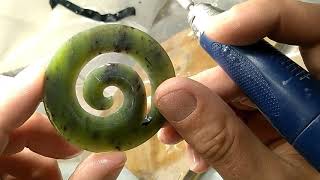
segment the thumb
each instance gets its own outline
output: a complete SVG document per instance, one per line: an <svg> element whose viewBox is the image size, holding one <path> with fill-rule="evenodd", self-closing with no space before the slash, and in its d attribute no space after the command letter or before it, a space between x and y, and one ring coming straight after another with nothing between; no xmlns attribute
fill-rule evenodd
<svg viewBox="0 0 320 180"><path fill-rule="evenodd" d="M121 152L114 152L110 153L96 153L92 154L86 159L76 168L75 172L71 175L70 180L85 180L89 179L94 180L116 180L122 170L127 159L125 153Z"/></svg>
<svg viewBox="0 0 320 180"><path fill-rule="evenodd" d="M217 170L224 179L275 179L271 177L279 177L289 165L279 157L273 153L258 140L249 130L235 114L229 106L218 96L203 85L195 81L184 78L173 78L163 83L156 91L155 99L155 103L158 107L160 111L169 122L186 141L206 162Z"/></svg>

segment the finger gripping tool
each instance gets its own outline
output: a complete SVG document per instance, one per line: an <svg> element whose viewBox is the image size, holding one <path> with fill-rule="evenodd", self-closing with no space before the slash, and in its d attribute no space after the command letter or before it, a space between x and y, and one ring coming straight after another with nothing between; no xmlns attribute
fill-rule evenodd
<svg viewBox="0 0 320 180"><path fill-rule="evenodd" d="M211 17L224 11L210 4L201 3L196 4L189 0L177 0L185 9L189 10L188 21L192 29L199 39L201 46L222 68L229 76L254 103L272 125L311 165L319 171L320 169L320 104L320 82L312 77L309 73L285 55L280 52L265 40L261 40L253 44L245 46L236 46L223 44L208 38L204 31L204 25L211 22L205 22Z"/></svg>

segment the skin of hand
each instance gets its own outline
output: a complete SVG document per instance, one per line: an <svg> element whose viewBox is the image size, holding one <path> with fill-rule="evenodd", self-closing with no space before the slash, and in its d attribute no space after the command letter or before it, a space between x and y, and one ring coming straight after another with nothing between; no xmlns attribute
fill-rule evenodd
<svg viewBox="0 0 320 180"><path fill-rule="evenodd" d="M56 159L69 159L79 154L81 150L67 143L56 131L50 123L47 117L35 111L41 100L43 92L44 74L44 67L40 64L36 64L26 69L13 78L0 75L0 151L0 177L5 180L18 179L50 179L54 180L63 179ZM124 153L118 152L100 153L90 155L88 158L81 162L71 176L70 179L79 180L83 179L102 180L111 180L116 179L123 167L126 161L126 157Z"/></svg>
<svg viewBox="0 0 320 180"><path fill-rule="evenodd" d="M154 100L161 113L165 116L167 122L158 133L158 138L165 144L175 144L184 139L187 143L187 152L190 162L190 169L195 172L204 172L209 167L215 168L225 180L248 180L253 179L265 180L320 179L319 173L305 161L301 155L278 134L261 114L255 109L253 104L243 95L237 86L224 72L219 66L200 73L192 78L172 78L164 82L156 91ZM320 56L320 28L319 24L320 12L320 5L313 4L291 0L249 0L235 6L229 10L212 18L211 23L208 27L206 33L211 39L222 43L236 45L247 45L265 37L281 42L299 46L305 65L315 78L320 78L320 65L317 61Z"/></svg>

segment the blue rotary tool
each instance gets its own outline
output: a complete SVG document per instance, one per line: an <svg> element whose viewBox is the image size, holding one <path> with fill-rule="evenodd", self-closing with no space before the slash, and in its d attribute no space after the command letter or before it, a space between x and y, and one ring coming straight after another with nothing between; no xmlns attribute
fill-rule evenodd
<svg viewBox="0 0 320 180"><path fill-rule="evenodd" d="M183 7L189 11L188 20L191 27L198 38L202 47L222 68L237 84L242 90L257 106L273 126L312 166L320 171L320 115L320 82L312 77L308 72L286 56L277 50L270 44L263 40L261 40L254 44L246 46L235 46L218 43L213 40L208 38L204 32L203 24L215 22L205 22L208 16L213 16L222 12L222 10L209 4L202 3L196 4L189 0L177 0Z"/></svg>

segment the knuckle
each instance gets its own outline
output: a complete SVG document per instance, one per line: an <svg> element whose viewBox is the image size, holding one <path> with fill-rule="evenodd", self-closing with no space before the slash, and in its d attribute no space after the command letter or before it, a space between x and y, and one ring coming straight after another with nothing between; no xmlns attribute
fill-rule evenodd
<svg viewBox="0 0 320 180"><path fill-rule="evenodd" d="M220 161L226 157L230 148L234 142L234 136L230 131L226 123L220 125L220 127L215 130L213 130L210 132L203 133L202 137L196 139L200 140L198 141L199 145L196 148L196 150L200 155L202 157L210 162L216 162Z"/></svg>

